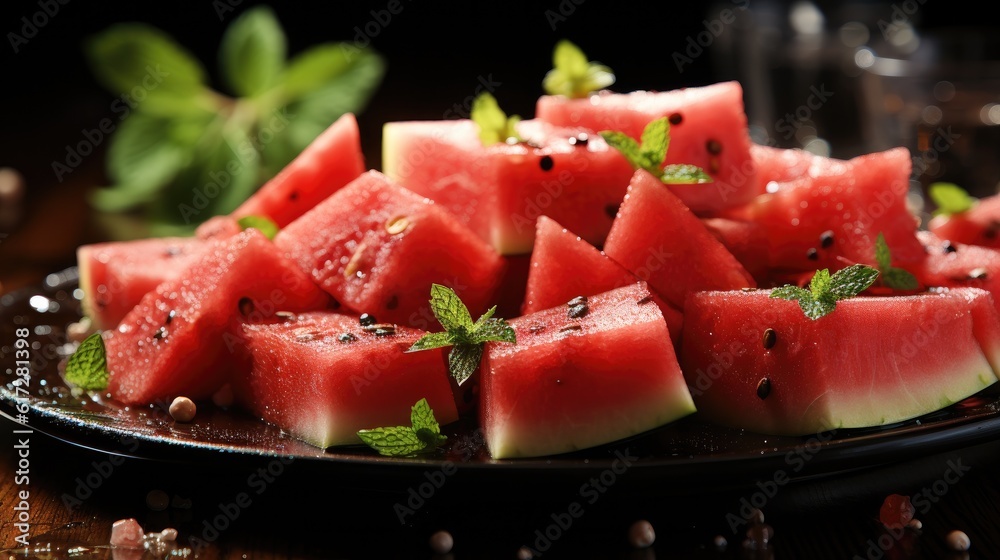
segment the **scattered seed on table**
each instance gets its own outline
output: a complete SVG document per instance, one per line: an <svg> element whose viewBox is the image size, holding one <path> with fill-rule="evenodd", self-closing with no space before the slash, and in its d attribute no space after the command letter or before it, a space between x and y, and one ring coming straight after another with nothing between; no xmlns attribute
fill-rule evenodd
<svg viewBox="0 0 1000 560"><path fill-rule="evenodd" d="M628 533L628 540L632 547L639 548L647 548L655 542L655 532L653 527L647 520L639 520L632 524Z"/></svg>
<svg viewBox="0 0 1000 560"><path fill-rule="evenodd" d="M169 407L168 411L172 418L178 422L186 423L191 421L195 417L197 408L195 403L189 397L179 396L172 401Z"/></svg>
<svg viewBox="0 0 1000 560"><path fill-rule="evenodd" d="M957 551L968 551L971 545L971 541L969 537L965 532L958 530L954 530L947 534L947 543L950 548Z"/></svg>
<svg viewBox="0 0 1000 560"><path fill-rule="evenodd" d="M146 504L149 509L155 511L165 511L169 506L170 502L170 498L168 494L161 490L155 489L148 492L146 496Z"/></svg>
<svg viewBox="0 0 1000 560"><path fill-rule="evenodd" d="M452 550L454 543L452 535L447 531L442 530L436 532L430 537L429 542L430 546L435 553L440 554L448 554Z"/></svg>

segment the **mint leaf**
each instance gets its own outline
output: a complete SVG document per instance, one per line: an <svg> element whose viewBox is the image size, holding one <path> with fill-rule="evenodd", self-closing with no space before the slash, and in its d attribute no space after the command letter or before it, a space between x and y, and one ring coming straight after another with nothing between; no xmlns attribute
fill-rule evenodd
<svg viewBox="0 0 1000 560"><path fill-rule="evenodd" d="M452 289L439 284L432 284L430 304L431 309L438 321L449 333L462 332L469 332L474 326L470 313L465 305Z"/></svg>
<svg viewBox="0 0 1000 560"><path fill-rule="evenodd" d="M428 403L426 398L421 398L411 409L411 423L414 430L427 429L436 434L440 433L440 428Z"/></svg>
<svg viewBox="0 0 1000 560"><path fill-rule="evenodd" d="M143 102L143 107L157 96L192 96L202 91L206 83L206 72L196 58L159 29L141 23L119 23L86 40L84 50L92 73L105 88L117 95L129 94L137 86L142 87L144 82L155 83L157 87L145 87L147 98Z"/></svg>
<svg viewBox="0 0 1000 560"><path fill-rule="evenodd" d="M417 340L406 352L411 352L453 346L449 354L449 373L461 386L477 369L484 353L484 346L487 341L499 341L515 343L515 332L505 320L492 317L496 310L496 306L489 309L474 323L466 306L452 289L438 284L432 284L430 305L435 316L446 331L441 333L429 333Z"/></svg>
<svg viewBox="0 0 1000 560"><path fill-rule="evenodd" d="M254 228L258 230L269 239L273 240L279 231L278 225L272 220L266 216L256 215L242 217L238 220L238 224L244 231L248 228Z"/></svg>
<svg viewBox="0 0 1000 560"><path fill-rule="evenodd" d="M875 255L881 277L881 283L885 286L893 289L902 290L914 290L919 287L919 283L914 275L904 269L891 266L891 253L882 233L880 232L877 237L876 242Z"/></svg>
<svg viewBox="0 0 1000 560"><path fill-rule="evenodd" d="M285 64L286 52L286 37L271 9L265 6L257 6L247 10L235 19L227 28L223 35L220 47L220 66L225 80L233 92L241 96L254 96L264 92L274 85Z"/></svg>
<svg viewBox="0 0 1000 560"><path fill-rule="evenodd" d="M639 142L620 131L606 130L599 133L610 146L619 150L635 170L644 169L658 178L665 184L692 184L712 182L712 178L699 167L688 164L672 164L663 166L670 143L668 117L661 117L646 124Z"/></svg>
<svg viewBox="0 0 1000 560"><path fill-rule="evenodd" d="M442 332L438 333L429 333L423 336L415 342L406 352L421 351L448 346L452 346L455 342L447 332Z"/></svg>
<svg viewBox="0 0 1000 560"><path fill-rule="evenodd" d="M290 60L281 77L282 89L283 93L287 99L296 99L304 94L314 90L335 78L344 74L352 65L351 56L343 43L325 43L307 49Z"/></svg>
<svg viewBox="0 0 1000 560"><path fill-rule="evenodd" d="M522 119L516 115L509 117L501 110L495 98L488 92L483 92L476 97L471 108L470 118L478 125L480 140L484 146L505 142L509 139L522 141L516 130L516 124Z"/></svg>
<svg viewBox="0 0 1000 560"><path fill-rule="evenodd" d="M661 181L666 184L688 184L709 183L714 181L704 170L697 166L686 164L668 164L662 169Z"/></svg>
<svg viewBox="0 0 1000 560"><path fill-rule="evenodd" d="M463 383L474 374L480 363L484 350L484 345L481 343L475 344L461 343L454 346L449 353L449 372L459 385Z"/></svg>
<svg viewBox="0 0 1000 560"><path fill-rule="evenodd" d="M362 441L382 455L389 456L407 456L414 455L423 451L427 448L427 444L421 440L412 428L404 426L399 427L377 428L369 430L361 430L357 434Z"/></svg>
<svg viewBox="0 0 1000 560"><path fill-rule="evenodd" d="M574 44L567 40L560 40L555 46L552 59L553 69L547 72L542 83L544 91L551 95L562 95L573 98L580 98L585 97L596 91L610 87L615 81L615 76L610 68L601 64L589 61L583 51Z"/></svg>
<svg viewBox="0 0 1000 560"><path fill-rule="evenodd" d="M809 319L816 320L828 314L834 310L837 301L856 296L872 285L879 275L879 271L869 266L857 264L844 268L831 276L828 269L817 270L810 282L810 289L806 290L796 286L788 285L773 289L770 294L771 298L785 299L798 302L801 309Z"/></svg>
<svg viewBox="0 0 1000 560"><path fill-rule="evenodd" d="M69 358L65 370L65 377L66 381L85 390L104 390L107 386L109 373L107 369L105 345L100 332L96 332L86 338Z"/></svg>
<svg viewBox="0 0 1000 560"><path fill-rule="evenodd" d="M426 399L422 398L411 409L411 426L403 426L376 428L357 432L358 437L366 444L382 455L389 456L410 456L430 451L447 441L447 437L440 433L440 427Z"/></svg>
<svg viewBox="0 0 1000 560"><path fill-rule="evenodd" d="M512 343L516 343L516 338L515 331L507 322L502 319L490 318L477 326L472 333L471 337L474 342L499 341Z"/></svg>
<svg viewBox="0 0 1000 560"><path fill-rule="evenodd" d="M931 184L928 188L929 195L937 207L933 215L949 215L961 213L970 209L977 203L977 199L969 195L964 189L953 183L938 182Z"/></svg>

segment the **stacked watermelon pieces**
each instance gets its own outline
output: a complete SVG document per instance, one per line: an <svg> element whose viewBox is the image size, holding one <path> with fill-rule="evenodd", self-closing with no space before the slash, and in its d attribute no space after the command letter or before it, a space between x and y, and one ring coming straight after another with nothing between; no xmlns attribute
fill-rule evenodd
<svg viewBox="0 0 1000 560"><path fill-rule="evenodd" d="M807 436L823 430L865 428L907 421L949 406L992 386L1000 373L1000 266L989 203L928 231L908 205L912 155L902 147L842 160L751 142L740 83L731 81L667 91L599 92L580 100L552 94L539 97L534 116L516 123L517 139L483 145L477 123L469 119L388 122L383 127L382 170L366 169L354 115L344 115L285 169L231 215L209 218L193 237L84 245L78 253L85 308L107 343L110 396L127 404L162 403L180 395L203 400L231 388L241 409L321 448L359 444L358 430L406 423L410 405L425 398L445 429L464 415L478 421L493 459L546 456L599 447L676 422L701 421L763 433ZM511 324L517 342L487 341L477 371L462 384L450 376L447 350L409 351L416 340L442 328L428 299L434 284L452 288L475 317L493 308ZM770 297L781 285L807 288L820 269L835 274L858 264L879 269L879 281L819 318L808 317L797 302ZM637 168L600 133L612 129L639 140L650 121L667 119L671 141L662 165L695 165L708 174L712 182L666 183L648 169ZM239 220L265 216L280 228L273 240Z"/></svg>

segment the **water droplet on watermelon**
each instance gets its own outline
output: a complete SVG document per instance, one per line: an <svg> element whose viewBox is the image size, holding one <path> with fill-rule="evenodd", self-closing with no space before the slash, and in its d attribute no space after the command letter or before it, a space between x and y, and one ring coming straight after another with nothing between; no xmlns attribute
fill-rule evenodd
<svg viewBox="0 0 1000 560"><path fill-rule="evenodd" d="M363 313L359 318L359 322L362 327L373 325L377 323L376 318L372 315L367 313Z"/></svg>
<svg viewBox="0 0 1000 560"><path fill-rule="evenodd" d="M834 234L832 230L828 230L823 232L820 236L820 246L823 248L829 248L833 244L834 240Z"/></svg>
<svg viewBox="0 0 1000 560"><path fill-rule="evenodd" d="M765 189L767 193L777 193L780 188L779 184L775 181L769 181L766 186Z"/></svg>
<svg viewBox="0 0 1000 560"><path fill-rule="evenodd" d="M568 139L568 143L571 145L581 147L586 146L589 142L589 136L585 133L581 133Z"/></svg>
<svg viewBox="0 0 1000 560"><path fill-rule="evenodd" d="M338 341L342 343L348 343L356 341L356 336L349 332L345 332L338 336Z"/></svg>
<svg viewBox="0 0 1000 560"><path fill-rule="evenodd" d="M947 253L953 253L957 251L957 248L949 241L945 241L943 247L944 252Z"/></svg>

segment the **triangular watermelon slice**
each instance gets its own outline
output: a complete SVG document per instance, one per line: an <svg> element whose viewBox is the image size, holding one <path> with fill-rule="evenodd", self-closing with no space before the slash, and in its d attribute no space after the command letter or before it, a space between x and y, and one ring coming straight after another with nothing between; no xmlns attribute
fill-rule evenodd
<svg viewBox="0 0 1000 560"><path fill-rule="evenodd" d="M524 315L563 305L577 296L590 296L643 281L609 258L601 251L554 220L542 215L537 221L535 246L531 257L525 299L521 310ZM663 314L675 346L678 344L683 320L682 313L655 295L651 294Z"/></svg>
<svg viewBox="0 0 1000 560"><path fill-rule="evenodd" d="M690 293L703 290L730 290L756 286L755 280L739 262L688 208L657 178L645 170L637 170L633 176L626 195L603 248L607 255L640 278L648 282L650 287L675 307L683 308L686 296Z"/></svg>
<svg viewBox="0 0 1000 560"><path fill-rule="evenodd" d="M234 360L233 348L227 348L225 336L234 320L258 321L274 315L279 311L304 311L325 308L330 300L312 281L291 262L284 258L273 244L256 229L249 229L229 239L214 242L198 259L175 278L164 282L147 294L123 319L116 329L103 331L110 375L108 389L114 398L127 404L168 403L174 397L182 395L194 399L207 397L224 384Z"/></svg>

